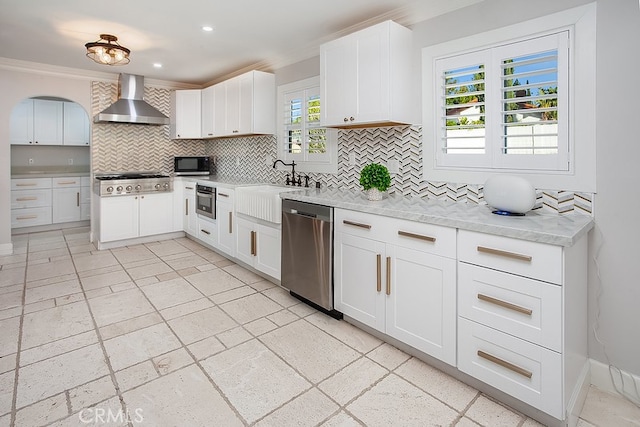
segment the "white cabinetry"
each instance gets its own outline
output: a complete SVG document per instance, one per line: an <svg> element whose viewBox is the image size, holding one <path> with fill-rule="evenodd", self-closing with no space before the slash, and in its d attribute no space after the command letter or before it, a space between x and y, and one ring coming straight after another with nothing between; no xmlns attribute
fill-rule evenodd
<svg viewBox="0 0 640 427"><path fill-rule="evenodd" d="M173 193L155 193L132 196L124 196L104 197L100 198L99 242L108 242L166 233L173 231Z"/></svg>
<svg viewBox="0 0 640 427"><path fill-rule="evenodd" d="M51 187L52 183L51 178L37 178L33 179L11 179L11 228L17 228L30 226L47 225L52 223L51 196Z"/></svg>
<svg viewBox="0 0 640 427"><path fill-rule="evenodd" d="M53 178L52 183L52 223L59 223L77 221L81 220L81 177L69 177Z"/></svg>
<svg viewBox="0 0 640 427"><path fill-rule="evenodd" d="M251 71L217 84L214 88L214 136L221 137L260 134L274 134L276 121L275 116L275 78L273 74L257 71Z"/></svg>
<svg viewBox="0 0 640 427"><path fill-rule="evenodd" d="M217 196L216 206L217 212L216 216L217 220L217 235L218 239L217 246L219 250L232 257L236 257L236 238L234 230L235 221L234 220L234 190L228 188L217 186Z"/></svg>
<svg viewBox="0 0 640 427"><path fill-rule="evenodd" d="M455 366L456 344L456 269L455 258L456 250L455 229L382 217L358 212L335 209L335 284L335 305L337 310L354 319L402 341L421 351Z"/></svg>
<svg viewBox="0 0 640 427"><path fill-rule="evenodd" d="M85 146L90 144L90 126L88 116L83 107L76 103L72 102L63 102L63 145L72 145Z"/></svg>
<svg viewBox="0 0 640 427"><path fill-rule="evenodd" d="M239 214L236 217L236 258L254 268L280 281L281 269L280 263L281 257L281 231L280 224L273 224Z"/></svg>
<svg viewBox="0 0 640 427"><path fill-rule="evenodd" d="M201 138L211 138L215 136L215 110L216 96L215 86L211 86L201 90Z"/></svg>
<svg viewBox="0 0 640 427"><path fill-rule="evenodd" d="M183 220L183 228L186 233L197 238L198 232L198 218L196 212L196 182L185 182L182 184L183 196L183 201L182 203L184 211Z"/></svg>
<svg viewBox="0 0 640 427"><path fill-rule="evenodd" d="M558 419L564 420L572 399L576 399L576 390L584 379L587 345L587 322L586 267L587 251L586 238L581 239L572 247L562 247L461 230L458 235L458 269L459 273L458 294L458 369L489 384Z"/></svg>
<svg viewBox="0 0 640 427"><path fill-rule="evenodd" d="M59 101L36 99L25 99L13 108L11 115L10 122L10 144L18 144L59 145L63 143L63 103Z"/></svg>
<svg viewBox="0 0 640 427"><path fill-rule="evenodd" d="M171 93L170 137L173 139L197 139L201 138L201 90L176 90Z"/></svg>
<svg viewBox="0 0 640 427"><path fill-rule="evenodd" d="M213 220L203 216L198 216L197 227L197 237L202 241L210 246L215 247L217 244L217 224L216 220Z"/></svg>
<svg viewBox="0 0 640 427"><path fill-rule="evenodd" d="M411 30L391 21L387 21L321 45L320 50L322 117L322 125L332 127L362 127L375 124L389 125L396 124L408 124L414 121L411 82L411 57L412 39Z"/></svg>
<svg viewBox="0 0 640 427"><path fill-rule="evenodd" d="M91 202L91 182L90 177L86 176L81 177L80 200L80 208L81 212L80 217L81 220L89 220L90 216L91 208L90 210Z"/></svg>

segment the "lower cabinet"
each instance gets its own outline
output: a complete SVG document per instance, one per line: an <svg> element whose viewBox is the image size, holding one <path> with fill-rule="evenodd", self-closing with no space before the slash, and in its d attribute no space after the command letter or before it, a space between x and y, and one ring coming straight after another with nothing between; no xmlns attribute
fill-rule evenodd
<svg viewBox="0 0 640 427"><path fill-rule="evenodd" d="M52 222L57 223L77 221L81 220L81 185L82 177L62 177L62 178L52 178Z"/></svg>
<svg viewBox="0 0 640 427"><path fill-rule="evenodd" d="M100 242L108 242L165 233L173 231L173 197L171 193L161 193L130 196L103 197L99 199L100 206Z"/></svg>
<svg viewBox="0 0 640 427"><path fill-rule="evenodd" d="M455 230L446 228L393 219L340 209L335 209L335 246L334 267L335 305L337 310L350 317L432 356L453 365L456 361L456 285Z"/></svg>
<svg viewBox="0 0 640 427"><path fill-rule="evenodd" d="M272 224L239 214L236 217L236 258L258 270L280 281L281 271L281 228L280 224Z"/></svg>
<svg viewBox="0 0 640 427"><path fill-rule="evenodd" d="M184 205L183 228L186 233L197 238L198 234L198 218L196 212L196 182L184 182L182 189L183 191Z"/></svg>
<svg viewBox="0 0 640 427"><path fill-rule="evenodd" d="M198 232L196 237L198 238L207 244L213 247L217 246L217 225L215 221L199 215L197 223L198 224L197 228Z"/></svg>
<svg viewBox="0 0 640 427"><path fill-rule="evenodd" d="M234 190L222 187L217 187L217 196L216 206L217 212L216 216L217 220L217 235L218 239L217 246L219 250L232 257L236 257L236 237L234 231Z"/></svg>

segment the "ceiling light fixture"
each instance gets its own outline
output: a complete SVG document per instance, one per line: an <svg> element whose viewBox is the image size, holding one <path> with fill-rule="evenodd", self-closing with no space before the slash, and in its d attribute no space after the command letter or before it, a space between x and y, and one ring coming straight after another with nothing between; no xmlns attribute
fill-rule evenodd
<svg viewBox="0 0 640 427"><path fill-rule="evenodd" d="M203 25L202 30L206 32L211 32L213 31L213 27L209 26L204 26Z"/></svg>
<svg viewBox="0 0 640 427"><path fill-rule="evenodd" d="M117 43L117 37L109 34L100 34L100 41L86 43L85 46L87 50L86 56L97 63L105 65L127 65L130 61L129 57L130 51L127 47L122 46Z"/></svg>

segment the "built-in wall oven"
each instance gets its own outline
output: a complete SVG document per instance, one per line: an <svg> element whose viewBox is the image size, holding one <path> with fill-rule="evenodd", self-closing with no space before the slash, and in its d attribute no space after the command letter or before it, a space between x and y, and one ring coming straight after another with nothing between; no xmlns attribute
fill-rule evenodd
<svg viewBox="0 0 640 427"><path fill-rule="evenodd" d="M212 186L200 184L196 184L196 213L207 217L212 219L216 219L216 188Z"/></svg>

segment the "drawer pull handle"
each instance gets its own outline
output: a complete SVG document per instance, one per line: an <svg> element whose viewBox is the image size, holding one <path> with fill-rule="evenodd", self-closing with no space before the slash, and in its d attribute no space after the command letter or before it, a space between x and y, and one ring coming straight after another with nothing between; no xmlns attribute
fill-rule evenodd
<svg viewBox="0 0 640 427"><path fill-rule="evenodd" d="M209 231L202 229L201 228L201 232L206 233L204 234L210 235L211 233Z"/></svg>
<svg viewBox="0 0 640 427"><path fill-rule="evenodd" d="M477 355L482 358L489 361L501 366L512 371L529 379L533 378L532 377L532 372L525 369L503 360L480 350L478 350Z"/></svg>
<svg viewBox="0 0 640 427"><path fill-rule="evenodd" d="M345 225L349 225L358 227L366 229L371 229L371 225L364 224L350 221L348 220L343 220L343 222Z"/></svg>
<svg viewBox="0 0 640 427"><path fill-rule="evenodd" d="M18 220L22 220L35 219L39 217L36 215L28 215L26 216L22 216L15 218Z"/></svg>
<svg viewBox="0 0 640 427"><path fill-rule="evenodd" d="M15 185L19 187L30 186L35 186L38 184L34 183L18 183Z"/></svg>
<svg viewBox="0 0 640 427"><path fill-rule="evenodd" d="M257 255L256 250L256 233L255 231L251 231L251 242L250 240L251 246L251 255L255 256Z"/></svg>
<svg viewBox="0 0 640 427"><path fill-rule="evenodd" d="M57 184L60 185L68 185L77 184L77 182L75 181L66 181L62 182L58 182Z"/></svg>
<svg viewBox="0 0 640 427"><path fill-rule="evenodd" d="M482 294L477 294L477 299L496 305L530 316L532 315L532 310L504 301Z"/></svg>
<svg viewBox="0 0 640 427"><path fill-rule="evenodd" d="M224 197L229 197L229 195L224 193L218 193L219 196Z"/></svg>
<svg viewBox="0 0 640 427"><path fill-rule="evenodd" d="M185 216L188 216L189 214L189 199L185 199Z"/></svg>
<svg viewBox="0 0 640 427"><path fill-rule="evenodd" d="M390 295L391 293L391 257L387 257L386 260L386 295Z"/></svg>
<svg viewBox="0 0 640 427"><path fill-rule="evenodd" d="M429 242L433 242L432 243L436 241L436 238L434 237L417 234L412 233L400 230L399 232L398 230L398 235L411 238L422 240Z"/></svg>
<svg viewBox="0 0 640 427"><path fill-rule="evenodd" d="M480 246L478 246L476 251L488 254L496 255L509 258L527 262L531 262L533 257L512 252L506 251Z"/></svg>
<svg viewBox="0 0 640 427"><path fill-rule="evenodd" d="M376 288L377 292L381 292L381 254L377 254L376 256L377 260L377 284Z"/></svg>
<svg viewBox="0 0 640 427"><path fill-rule="evenodd" d="M16 201L31 201L39 199L36 197L20 197L22 198L17 198Z"/></svg>
<svg viewBox="0 0 640 427"><path fill-rule="evenodd" d="M193 187L185 187L185 189L189 190L193 190L195 188Z"/></svg>
<svg viewBox="0 0 640 427"><path fill-rule="evenodd" d="M77 202L77 207L81 206L80 205L80 194L81 193L77 192L77 198L76 196Z"/></svg>
<svg viewBox="0 0 640 427"><path fill-rule="evenodd" d="M233 232L232 224L233 220L233 216L231 210L228 214L229 216L229 231L228 229L229 234L232 234Z"/></svg>

